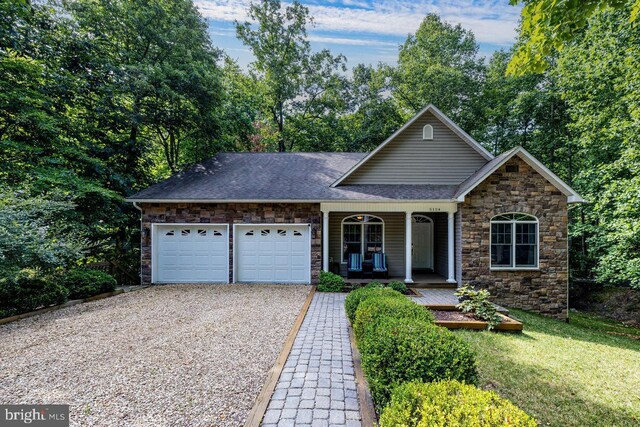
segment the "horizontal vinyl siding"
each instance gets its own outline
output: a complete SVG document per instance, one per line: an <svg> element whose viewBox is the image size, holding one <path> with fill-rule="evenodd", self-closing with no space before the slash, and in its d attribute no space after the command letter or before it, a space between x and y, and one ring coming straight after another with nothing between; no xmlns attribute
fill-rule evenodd
<svg viewBox="0 0 640 427"><path fill-rule="evenodd" d="M342 241L341 230L342 221L345 217L360 214L369 214L377 216L383 219L384 223L384 250L387 256L388 267L390 276L404 277L405 226L404 228L405 214L402 212L384 212L380 213L368 212L355 212L351 213L331 212L329 215L329 256L333 262L340 262L342 253L341 246ZM342 267L342 271L346 273L346 265Z"/></svg>
<svg viewBox="0 0 640 427"><path fill-rule="evenodd" d="M468 177L487 162L483 156L465 142L428 111L348 177L342 184L458 184ZM431 124L433 128L434 140L422 140L422 129L425 124Z"/></svg>

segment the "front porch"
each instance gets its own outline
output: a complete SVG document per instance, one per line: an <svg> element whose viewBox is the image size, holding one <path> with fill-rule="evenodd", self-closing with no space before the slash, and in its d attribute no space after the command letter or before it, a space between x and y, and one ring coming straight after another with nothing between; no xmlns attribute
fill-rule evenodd
<svg viewBox="0 0 640 427"><path fill-rule="evenodd" d="M374 280L384 282L398 280L414 286L432 286L457 285L456 269L455 242L459 232L456 228L456 216L457 206L456 202L386 203L322 203L322 269L339 274L346 278L348 283L359 284ZM373 253L384 253L388 274L371 274ZM358 254L363 264L362 272L348 271L348 260L352 254Z"/></svg>
<svg viewBox="0 0 640 427"><path fill-rule="evenodd" d="M414 272L412 275L413 282L411 285L412 288L456 288L456 284L447 282L447 278L437 273L423 272ZM405 281L405 276L391 276L387 278L353 278L345 279L346 284L359 285L364 285L374 281L379 282L383 284L387 284L394 281Z"/></svg>

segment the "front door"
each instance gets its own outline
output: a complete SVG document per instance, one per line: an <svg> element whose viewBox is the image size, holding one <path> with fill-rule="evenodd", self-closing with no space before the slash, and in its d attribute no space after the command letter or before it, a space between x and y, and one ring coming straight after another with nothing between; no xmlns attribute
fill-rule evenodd
<svg viewBox="0 0 640 427"><path fill-rule="evenodd" d="M421 215L414 215L412 218L412 267L415 269L433 269L433 221L429 217Z"/></svg>

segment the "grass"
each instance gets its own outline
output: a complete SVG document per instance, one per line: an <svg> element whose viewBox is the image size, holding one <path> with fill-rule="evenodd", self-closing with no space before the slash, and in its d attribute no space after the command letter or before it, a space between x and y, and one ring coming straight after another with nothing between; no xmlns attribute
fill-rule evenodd
<svg viewBox="0 0 640 427"><path fill-rule="evenodd" d="M511 334L490 332L456 331L473 346L477 352L481 387L495 391L512 401L537 419L541 426L640 426L640 329L632 328L595 316L571 312L571 323L566 323L514 309L512 315L525 323L525 331L521 334Z"/></svg>

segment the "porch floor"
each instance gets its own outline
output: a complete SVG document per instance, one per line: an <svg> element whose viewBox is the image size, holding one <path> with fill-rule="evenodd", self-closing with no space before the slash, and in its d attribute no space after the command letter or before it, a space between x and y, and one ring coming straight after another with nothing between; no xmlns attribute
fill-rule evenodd
<svg viewBox="0 0 640 427"><path fill-rule="evenodd" d="M454 283L448 283L444 277L436 273L424 273L414 273L412 276L414 283L410 284L409 287L420 288L445 288L454 289L458 286ZM394 276L387 279L377 278L374 279L370 278L345 278L345 282L349 284L366 284L373 281L384 283L389 283L393 281L399 281L404 282L405 277Z"/></svg>

